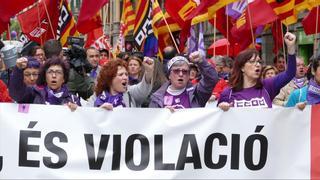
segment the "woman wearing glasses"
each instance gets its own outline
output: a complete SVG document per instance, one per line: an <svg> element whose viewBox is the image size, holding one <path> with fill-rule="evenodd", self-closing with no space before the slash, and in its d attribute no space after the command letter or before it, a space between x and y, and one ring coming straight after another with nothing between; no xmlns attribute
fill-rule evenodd
<svg viewBox="0 0 320 180"><path fill-rule="evenodd" d="M18 86L15 84L16 80L21 80L21 78L23 78L23 82L25 86L30 86L28 87L35 86L39 75L40 62L34 58L32 57L24 57L22 58L17 60L16 65L13 69L13 71L11 75L9 84L10 94L13 99L17 101L18 101L20 95L17 90L14 89Z"/></svg>
<svg viewBox="0 0 320 180"><path fill-rule="evenodd" d="M22 67L22 64L17 61L10 78L11 81L11 79L15 79L22 76L20 75L23 74L23 82L24 82L26 86L32 86L36 85L36 82L38 78L39 73L40 63L39 61L32 57L25 57L27 58L23 58L26 63L26 65L24 62L25 67Z"/></svg>
<svg viewBox="0 0 320 180"><path fill-rule="evenodd" d="M150 103L148 107L161 108L166 107L171 110L185 108L204 107L211 95L211 91L217 82L218 78L217 74L213 67L204 59L199 52L193 52L189 57L191 62L198 65L200 72L203 76L197 85L193 86L189 81L190 77L190 72L189 61L185 57L181 56L177 56L171 59L167 64L168 68L168 77L169 81L161 86L156 92L152 94Z"/></svg>
<svg viewBox="0 0 320 180"><path fill-rule="evenodd" d="M295 44L296 36L288 32L284 38L288 51L288 66L287 70L275 76L275 77L262 80L261 78L262 70L262 61L259 56L259 52L254 49L248 49L242 52L236 57L234 66L232 74L230 80L230 88L225 89L222 93L218 102L218 107L225 111L226 111L231 107L265 107L272 108L272 101L279 92L281 88L287 84L295 75L296 69Z"/></svg>
<svg viewBox="0 0 320 180"><path fill-rule="evenodd" d="M27 67L28 59L24 58L17 59L17 76L11 79L9 87L10 94L14 94L15 100L19 103L47 104L50 105L68 105L71 110L76 110L77 105L81 106L79 99L68 91L66 84L68 81L69 73L69 69L68 64L59 58L54 57L49 59L48 59L40 69L39 76L37 80L37 85L31 86L27 86L23 81L23 69Z"/></svg>

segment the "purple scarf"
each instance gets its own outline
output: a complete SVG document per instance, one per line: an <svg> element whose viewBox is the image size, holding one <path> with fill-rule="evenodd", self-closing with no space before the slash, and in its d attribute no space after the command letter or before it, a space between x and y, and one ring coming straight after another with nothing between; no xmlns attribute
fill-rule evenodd
<svg viewBox="0 0 320 180"><path fill-rule="evenodd" d="M308 88L307 93L307 100L308 104L312 105L315 104L319 104L320 102L320 86L313 80L315 79L310 79Z"/></svg>
<svg viewBox="0 0 320 180"><path fill-rule="evenodd" d="M90 73L90 77L94 79L97 77L97 69L99 68L94 68L96 69L92 69L92 71Z"/></svg>
<svg viewBox="0 0 320 180"><path fill-rule="evenodd" d="M103 104L105 103L109 103L113 105L113 107L122 106L122 107L126 107L126 106L123 102L123 93L119 93L115 95L112 95L110 94L106 91L102 92L98 97L97 95L97 98L94 104L94 107L99 107Z"/></svg>
<svg viewBox="0 0 320 180"><path fill-rule="evenodd" d="M68 94L68 90L66 86L64 84L60 89L60 90L55 92L49 88L48 87L48 86L45 87L46 97L46 104L55 105L62 105L64 97L65 97L65 94Z"/></svg>
<svg viewBox="0 0 320 180"><path fill-rule="evenodd" d="M129 85L134 85L139 83L141 81L138 79L136 79L130 76L129 77Z"/></svg>
<svg viewBox="0 0 320 180"><path fill-rule="evenodd" d="M306 78L305 77L301 78L297 79L299 78L294 77L293 80L294 84L300 89L301 88L305 85Z"/></svg>

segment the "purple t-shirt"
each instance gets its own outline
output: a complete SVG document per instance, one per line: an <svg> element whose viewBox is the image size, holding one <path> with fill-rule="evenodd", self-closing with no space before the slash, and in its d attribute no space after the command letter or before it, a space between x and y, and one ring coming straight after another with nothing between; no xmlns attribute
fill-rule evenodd
<svg viewBox="0 0 320 180"><path fill-rule="evenodd" d="M191 107L188 94L186 90L184 92L179 95L175 96L170 94L171 93L166 92L164 98L164 106L171 106L175 108L176 109L191 108Z"/></svg>
<svg viewBox="0 0 320 180"><path fill-rule="evenodd" d="M295 55L288 55L288 66L287 70L283 72L272 78L262 80L263 88L256 88L254 87L242 89L241 91L234 92L232 89L228 88L224 90L221 94L218 104L222 102L226 102L230 103L234 107L267 107L272 108L272 101L275 97L280 91L280 89L290 82L292 78L294 78L296 70L296 62Z"/></svg>
<svg viewBox="0 0 320 180"><path fill-rule="evenodd" d="M265 88L258 89L253 87L249 88L246 88L240 91L236 92L233 92L230 88L228 92L229 92L228 96L230 97L228 102L230 103L232 107L272 107L272 102L270 96L268 92Z"/></svg>

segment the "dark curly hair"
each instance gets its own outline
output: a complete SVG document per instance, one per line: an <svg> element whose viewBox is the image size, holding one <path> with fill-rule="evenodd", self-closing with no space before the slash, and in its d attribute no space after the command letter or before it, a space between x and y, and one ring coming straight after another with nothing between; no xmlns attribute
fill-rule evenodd
<svg viewBox="0 0 320 180"><path fill-rule="evenodd" d="M118 67L125 67L125 68L128 72L128 69L127 62L119 60L112 60L103 66L99 73L97 80L97 84L95 88L95 91L96 95L100 95L104 90L110 91L111 83L112 85L112 80L116 77L118 69Z"/></svg>
<svg viewBox="0 0 320 180"><path fill-rule="evenodd" d="M50 67L55 65L60 66L61 66L64 74L64 83L67 83L69 78L69 64L61 59L61 58L55 56L46 60L44 65L42 66L41 67L39 73L39 77L37 81L37 85L42 86L43 86L47 85L46 78L46 72Z"/></svg>

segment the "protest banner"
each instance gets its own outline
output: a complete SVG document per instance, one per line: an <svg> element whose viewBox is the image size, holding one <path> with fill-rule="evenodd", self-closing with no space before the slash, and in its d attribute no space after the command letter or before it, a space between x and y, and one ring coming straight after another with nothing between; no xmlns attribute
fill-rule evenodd
<svg viewBox="0 0 320 180"><path fill-rule="evenodd" d="M217 108L199 108L178 110L172 114L169 109L133 108L117 108L112 111L107 111L100 108L87 108L79 107L75 112L71 112L66 106L24 105L0 103L0 179L18 178L23 179L45 178L56 179L62 178L109 179L172 179L176 178L191 179L227 179L231 178L244 179L315 179L320 177L319 159L320 155L320 106L307 106L305 110L301 111L296 108L261 109L249 108L235 108L225 112Z"/></svg>

